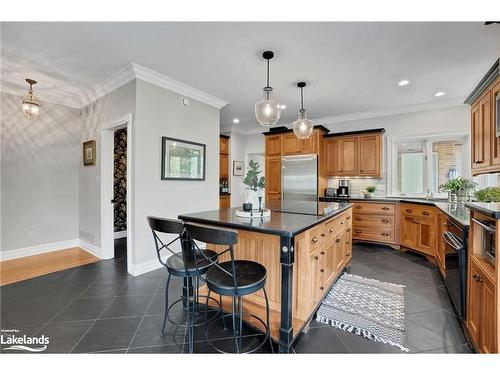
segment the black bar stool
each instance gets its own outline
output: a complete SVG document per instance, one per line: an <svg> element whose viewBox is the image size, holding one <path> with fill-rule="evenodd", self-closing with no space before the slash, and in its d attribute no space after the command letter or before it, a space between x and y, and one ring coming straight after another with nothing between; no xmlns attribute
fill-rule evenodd
<svg viewBox="0 0 500 375"><path fill-rule="evenodd" d="M188 345L190 354L194 351L194 326L206 325L206 320L196 324L196 314L198 313L199 297L207 298L207 303L209 298L219 305L218 313L212 317L210 321L216 318L218 314L223 314L222 305L222 296L219 301L207 296L200 296L198 292L200 276L205 274L211 266L217 263L218 254L215 251L194 249L185 238L186 232L182 221L149 216L148 215L147 219L153 234L158 258L160 263L167 268L168 274L165 290L165 310L162 328L161 335L165 335L167 321L178 327L185 327L188 331ZM169 288L171 276L184 278L184 284L193 290L187 298L182 297L168 305ZM186 308L187 314L186 324L175 322L169 318L169 313L172 308L182 301ZM174 239L166 244L160 237L160 233L168 235L176 235ZM178 241L180 242L182 251L177 252L169 247ZM162 258L162 250L167 250L172 254L164 261ZM206 308L204 317L206 318Z"/></svg>
<svg viewBox="0 0 500 375"><path fill-rule="evenodd" d="M262 324L265 332L263 340L254 348L243 353L251 353L261 348L268 340L272 350L272 344L269 326L269 303L265 287L267 272L265 267L259 263L247 260L235 260L233 247L237 242L237 232L232 230L225 230L209 226L185 223L188 238L196 249L201 253L208 250L199 249L194 240L216 245L229 246L226 250L218 253L219 257L223 254L229 252L230 261L219 263L215 263L209 268L204 277L209 291L205 310L206 312L211 292L217 293L221 296L227 296L232 298L232 310L230 314L223 314L210 322L206 320L206 338L211 347L221 353L227 353L215 345L216 340L212 340L209 336L209 327L222 318L225 327L225 318L231 316L232 320L232 334L234 342L234 351L242 354L243 334L243 296L252 294L262 289L264 294L266 305L266 322L252 314L244 314L249 317L253 317Z"/></svg>

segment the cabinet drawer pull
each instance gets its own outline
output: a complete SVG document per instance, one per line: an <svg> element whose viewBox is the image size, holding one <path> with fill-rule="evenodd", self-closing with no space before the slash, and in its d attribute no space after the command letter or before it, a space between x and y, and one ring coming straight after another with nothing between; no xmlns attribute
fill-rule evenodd
<svg viewBox="0 0 500 375"><path fill-rule="evenodd" d="M411 209L406 209L405 211L408 213L412 213L414 211Z"/></svg>
<svg viewBox="0 0 500 375"><path fill-rule="evenodd" d="M343 225L346 223L343 221L342 220L340 224Z"/></svg>
<svg viewBox="0 0 500 375"><path fill-rule="evenodd" d="M315 260L319 260L319 257L317 256L314 257Z"/></svg>
<svg viewBox="0 0 500 375"><path fill-rule="evenodd" d="M355 206L356 209L360 209L363 208L359 205Z"/></svg>
<svg viewBox="0 0 500 375"><path fill-rule="evenodd" d="M341 241L340 238L338 238L334 241L337 243L339 243Z"/></svg>
<svg viewBox="0 0 500 375"><path fill-rule="evenodd" d="M430 215L429 212L425 211L423 211L423 215L425 216L429 216Z"/></svg>
<svg viewBox="0 0 500 375"><path fill-rule="evenodd" d="M350 232L351 228L347 228L347 230L345 231Z"/></svg>
<svg viewBox="0 0 500 375"><path fill-rule="evenodd" d="M347 218L348 220L351 219L351 215L350 214Z"/></svg>
<svg viewBox="0 0 500 375"><path fill-rule="evenodd" d="M325 255L325 252L323 251L320 252L321 255Z"/></svg>
<svg viewBox="0 0 500 375"><path fill-rule="evenodd" d="M381 235L386 237L389 236L389 233L383 232L382 231Z"/></svg>
<svg viewBox="0 0 500 375"><path fill-rule="evenodd" d="M311 243L315 243L314 244L318 242L318 239L315 237L313 237L311 241L313 242Z"/></svg>
<svg viewBox="0 0 500 375"><path fill-rule="evenodd" d="M355 217L355 220L358 221L362 221L362 218L358 217Z"/></svg>
<svg viewBox="0 0 500 375"><path fill-rule="evenodd" d="M383 208L382 206L382 210L387 211L389 210L389 207L384 206Z"/></svg>
<svg viewBox="0 0 500 375"><path fill-rule="evenodd" d="M322 232L321 237L325 237L325 233L323 233Z"/></svg>
<svg viewBox="0 0 500 375"><path fill-rule="evenodd" d="M324 269L320 269L320 272L323 273L324 273Z"/></svg>
<svg viewBox="0 0 500 375"><path fill-rule="evenodd" d="M332 226L329 230L329 231L331 234L334 230Z"/></svg>
<svg viewBox="0 0 500 375"><path fill-rule="evenodd" d="M390 223L390 220L386 219L382 219L381 222L384 223Z"/></svg>
<svg viewBox="0 0 500 375"><path fill-rule="evenodd" d="M358 230L353 231L356 233L362 233L362 231L358 229Z"/></svg>
<svg viewBox="0 0 500 375"><path fill-rule="evenodd" d="M320 286L320 290L324 290L324 289L323 285L321 288Z"/></svg>

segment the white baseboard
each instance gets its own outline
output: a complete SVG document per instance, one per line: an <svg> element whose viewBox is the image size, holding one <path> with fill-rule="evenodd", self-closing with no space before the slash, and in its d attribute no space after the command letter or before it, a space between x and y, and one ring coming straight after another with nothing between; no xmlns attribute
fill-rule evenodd
<svg viewBox="0 0 500 375"><path fill-rule="evenodd" d="M80 239L73 239L71 240L63 241L45 244L32 246L28 247L3 251L0 254L0 260L7 260L20 258L50 252L80 246Z"/></svg>
<svg viewBox="0 0 500 375"><path fill-rule="evenodd" d="M127 237L127 232L125 229L124 231L114 232L114 239L117 239Z"/></svg>
<svg viewBox="0 0 500 375"><path fill-rule="evenodd" d="M79 247L95 256L99 258L101 258L101 249L98 247L86 241L85 240L79 239Z"/></svg>
<svg viewBox="0 0 500 375"><path fill-rule="evenodd" d="M141 263L136 265L132 263L131 266L131 275L135 277L143 274L149 272L153 271L160 268L165 267L159 262L158 258L155 257L153 260ZM161 260L165 261L168 257L166 256Z"/></svg>

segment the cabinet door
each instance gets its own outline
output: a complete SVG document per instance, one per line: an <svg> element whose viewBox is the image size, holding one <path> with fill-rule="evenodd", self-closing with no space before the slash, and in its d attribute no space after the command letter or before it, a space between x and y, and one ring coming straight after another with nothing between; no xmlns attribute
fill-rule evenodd
<svg viewBox="0 0 500 375"><path fill-rule="evenodd" d="M321 267L319 253L319 249L310 253L309 266L310 264L309 275L309 279L311 284L309 291L309 300L310 302L309 307L309 311L315 307L318 303L321 296L322 278L321 271Z"/></svg>
<svg viewBox="0 0 500 375"><path fill-rule="evenodd" d="M265 169L266 181L266 204L270 203L271 205L276 204L281 200L281 157L266 157L266 165Z"/></svg>
<svg viewBox="0 0 500 375"><path fill-rule="evenodd" d="M439 269L444 278L446 277L445 270L445 264L444 259L445 255L445 250L446 246L443 238L443 234L447 229L448 221L446 215L440 212L437 213L438 223L437 244L436 253L436 257Z"/></svg>
<svg viewBox="0 0 500 375"><path fill-rule="evenodd" d="M476 105L471 109L471 126L472 144L471 157L473 169L481 169L490 165L490 151L491 141L490 137L491 133L491 101L489 93Z"/></svg>
<svg viewBox="0 0 500 375"><path fill-rule="evenodd" d="M266 136L266 141L265 148L266 156L280 156L281 154L281 135L275 135L273 136L270 135Z"/></svg>
<svg viewBox="0 0 500 375"><path fill-rule="evenodd" d="M479 284L481 284L481 299L480 303L481 309L480 316L479 339L479 348L482 353L496 353L496 327L495 323L496 319L495 296L495 286L488 278L483 275L480 276Z"/></svg>
<svg viewBox="0 0 500 375"><path fill-rule="evenodd" d="M219 201L219 207L222 208L229 208L230 206L230 196L220 196Z"/></svg>
<svg viewBox="0 0 500 375"><path fill-rule="evenodd" d="M339 139L338 167L340 170L340 175L346 176L357 175L359 174L358 161L358 137L350 137L348 138L343 138Z"/></svg>
<svg viewBox="0 0 500 375"><path fill-rule="evenodd" d="M220 144L219 142L220 150L220 154L229 154L229 140L226 138L220 137Z"/></svg>
<svg viewBox="0 0 500 375"><path fill-rule="evenodd" d="M381 172L381 135L371 135L369 136L359 136L359 174L363 176L380 176Z"/></svg>
<svg viewBox="0 0 500 375"><path fill-rule="evenodd" d="M339 233L336 238L334 244L334 248L335 246L334 252L335 274L339 274L342 269L344 265L345 254L344 253L344 244L342 239L343 233Z"/></svg>
<svg viewBox="0 0 500 375"><path fill-rule="evenodd" d="M337 165L338 153L338 140L336 139L327 138L324 142L324 174L327 176L337 176L340 172Z"/></svg>
<svg viewBox="0 0 500 375"><path fill-rule="evenodd" d="M298 140L298 143L299 153L304 154L317 154L318 152L318 134L320 134L316 131L313 131L313 132L309 138L305 139Z"/></svg>
<svg viewBox="0 0 500 375"><path fill-rule="evenodd" d="M427 220L418 220L419 224L418 225L418 240L417 249L426 254L430 255L434 257L435 255L436 238L435 233L435 222Z"/></svg>
<svg viewBox="0 0 500 375"><path fill-rule="evenodd" d="M220 167L220 177L228 177L228 155L226 154L220 154L220 159L219 157L220 164L219 169Z"/></svg>
<svg viewBox="0 0 500 375"><path fill-rule="evenodd" d="M497 119L500 119L500 115L497 111L496 99L500 94L500 83L492 90L491 99L491 109L492 113L491 120L491 158L492 156L491 164L498 166L500 165L500 137L497 136L496 131L496 125Z"/></svg>
<svg viewBox="0 0 500 375"><path fill-rule="evenodd" d="M295 135L294 133L287 133L282 136L283 141L282 145L282 150L284 155L292 155L299 154L300 152L299 145L299 141Z"/></svg>
<svg viewBox="0 0 500 375"><path fill-rule="evenodd" d="M479 333L481 317L481 308L480 303L482 291L481 284L477 281L480 274L479 270L473 261L470 266L470 271L468 277L468 286L467 290L468 294L467 303L467 327L472 340L473 340L476 345L479 343Z"/></svg>
<svg viewBox="0 0 500 375"><path fill-rule="evenodd" d="M328 287L333 280L336 275L336 268L335 248L336 250L335 242L333 242L325 249L324 253L324 280L325 280L324 284Z"/></svg>
<svg viewBox="0 0 500 375"><path fill-rule="evenodd" d="M401 244L406 247L416 249L418 244L419 230L419 225L418 221L414 218L407 216L403 216L401 223Z"/></svg>

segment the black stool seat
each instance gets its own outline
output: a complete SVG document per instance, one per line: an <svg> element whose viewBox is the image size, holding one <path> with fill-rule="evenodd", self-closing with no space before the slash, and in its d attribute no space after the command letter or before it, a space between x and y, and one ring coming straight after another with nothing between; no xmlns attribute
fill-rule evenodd
<svg viewBox="0 0 500 375"><path fill-rule="evenodd" d="M188 277L202 275L210 268L217 259L218 254L214 251L210 250L198 250L196 256L196 261L194 256L189 256L185 265L182 252L177 253L169 257L166 261L166 267L169 273L178 277ZM208 257L211 261L207 260Z"/></svg>
<svg viewBox="0 0 500 375"><path fill-rule="evenodd" d="M219 266L223 269L230 273L228 274L219 268L214 266L207 271L206 278L207 285L209 289L218 294L229 296L241 296L251 294L261 289L265 286L266 278L266 268L259 263L247 260L234 260L237 284L237 288L235 291L233 277L231 274L233 270L231 261L219 263Z"/></svg>

